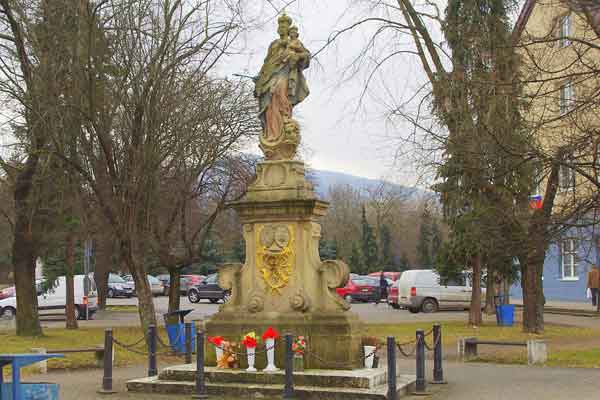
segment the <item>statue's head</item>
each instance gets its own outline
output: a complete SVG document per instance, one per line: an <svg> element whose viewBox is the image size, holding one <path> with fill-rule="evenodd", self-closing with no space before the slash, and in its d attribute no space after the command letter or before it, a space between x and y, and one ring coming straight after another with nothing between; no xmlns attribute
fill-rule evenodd
<svg viewBox="0 0 600 400"><path fill-rule="evenodd" d="M290 27L292 23L292 19L284 13L278 18L278 33L282 38L288 35L290 30Z"/></svg>
<svg viewBox="0 0 600 400"><path fill-rule="evenodd" d="M296 39L299 37L299 33L298 28L297 26L291 26L289 30L289 35L291 39Z"/></svg>

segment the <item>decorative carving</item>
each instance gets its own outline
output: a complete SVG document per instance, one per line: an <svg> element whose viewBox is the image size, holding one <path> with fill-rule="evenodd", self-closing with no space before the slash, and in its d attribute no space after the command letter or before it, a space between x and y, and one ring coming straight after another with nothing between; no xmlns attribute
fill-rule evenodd
<svg viewBox="0 0 600 400"><path fill-rule="evenodd" d="M240 286L240 272L243 266L241 263L233 263L229 264L225 264L219 267L218 282L219 286L223 289L231 292L229 301L221 306L222 309L233 307L239 304Z"/></svg>
<svg viewBox="0 0 600 400"><path fill-rule="evenodd" d="M335 289L341 287L345 286L348 281L350 272L349 268L343 261L337 260L327 260L322 262L319 270L325 295L327 296L335 302L339 309L344 310L350 309L350 305L345 301L336 293Z"/></svg>
<svg viewBox="0 0 600 400"><path fill-rule="evenodd" d="M301 288L290 298L290 305L294 310L303 312L307 311L310 307L310 300Z"/></svg>
<svg viewBox="0 0 600 400"><path fill-rule="evenodd" d="M259 146L265 155L266 160L289 160L295 157L300 141L300 129L297 121L290 117L284 117L284 120L281 134L276 139L271 139L263 134L260 135L260 142Z"/></svg>
<svg viewBox="0 0 600 400"><path fill-rule="evenodd" d="M286 169L284 165L274 164L275 165L270 165L265 168L264 173L264 181L267 186L279 186L283 185L286 181L287 175Z"/></svg>
<svg viewBox="0 0 600 400"><path fill-rule="evenodd" d="M294 262L293 241L293 235L291 227L281 224L268 224L257 230L258 237L257 256L257 266L267 287L267 290L274 294L281 294L282 289L288 285Z"/></svg>
<svg viewBox="0 0 600 400"><path fill-rule="evenodd" d="M248 303L247 308L250 313L257 313L263 311L264 307L264 299L260 296L256 294L254 294L250 299Z"/></svg>

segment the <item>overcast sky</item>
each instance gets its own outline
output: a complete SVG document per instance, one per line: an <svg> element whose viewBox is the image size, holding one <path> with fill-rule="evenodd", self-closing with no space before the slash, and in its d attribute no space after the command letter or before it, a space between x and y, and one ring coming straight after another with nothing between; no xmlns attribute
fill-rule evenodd
<svg viewBox="0 0 600 400"><path fill-rule="evenodd" d="M386 119L390 98L399 99L413 93L426 80L420 68L413 57L400 57L390 62L373 83L372 89L360 102L369 68L363 68L346 79L342 78L352 60L366 42L374 28L367 26L340 37L335 44L320 53L309 69L305 71L311 93L305 101L293 110L301 124L303 145L306 146L302 156L312 168L337 171L370 178L383 178L412 186L416 181L413 167L404 163L399 163L395 156L398 149L397 130L409 127L392 127ZM356 0L298 0L285 10L299 27L301 40L313 54L320 49L332 33L358 20L358 15L367 15ZM265 26L247 33L240 45L241 54L234 56L224 69L225 73L230 75L236 72L257 76L271 41L277 38L275 11L266 0L252 12L273 17ZM271 0L277 6L282 6L287 2L283 0ZM353 3L353 8L348 9L349 3ZM256 146L254 151L259 152Z"/></svg>

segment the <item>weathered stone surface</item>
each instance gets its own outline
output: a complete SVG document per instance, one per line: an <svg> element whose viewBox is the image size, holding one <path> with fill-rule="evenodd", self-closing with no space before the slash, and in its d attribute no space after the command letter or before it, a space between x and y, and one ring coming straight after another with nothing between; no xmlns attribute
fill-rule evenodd
<svg viewBox="0 0 600 400"><path fill-rule="evenodd" d="M386 384L370 388L307 386L296 384L294 388L296 397L302 400L387 400L388 389ZM283 392L284 384L256 383L245 383L207 382L206 387L209 395L245 398L249 396L262 397L279 397ZM127 386L128 390L134 392L189 395L194 393L195 385L193 381L162 380L157 377L151 377L128 381ZM405 396L414 390L415 376L403 375L397 378L397 397Z"/></svg>
<svg viewBox="0 0 600 400"><path fill-rule="evenodd" d="M294 372L294 384L302 386L331 387L372 389L387 384L387 370L380 368L375 369L339 370L323 370L317 369ZM249 372L240 369L232 370L226 370L208 366L205 370L205 382L220 383L269 384L284 384L285 372L281 370L273 373ZM194 363L165 368L160 374L158 379L168 381L194 381L196 369Z"/></svg>

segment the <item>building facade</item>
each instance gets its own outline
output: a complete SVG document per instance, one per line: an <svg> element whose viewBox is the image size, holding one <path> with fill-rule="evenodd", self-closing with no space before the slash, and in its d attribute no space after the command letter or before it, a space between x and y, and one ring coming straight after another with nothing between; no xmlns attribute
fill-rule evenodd
<svg viewBox="0 0 600 400"><path fill-rule="evenodd" d="M561 229L557 228L545 257L543 276L544 293L548 301L586 301L587 274L593 264L600 265L600 230L598 208L598 196L600 173L600 2L587 0L526 0L515 27L515 39L523 60L522 72L524 87L525 118L529 127L535 131L534 137L539 143L539 158L559 160L561 164L558 176L558 193L552 210ZM533 207L540 207L548 178L548 171L540 171ZM521 287L517 283L511 290L511 296L522 297Z"/></svg>

